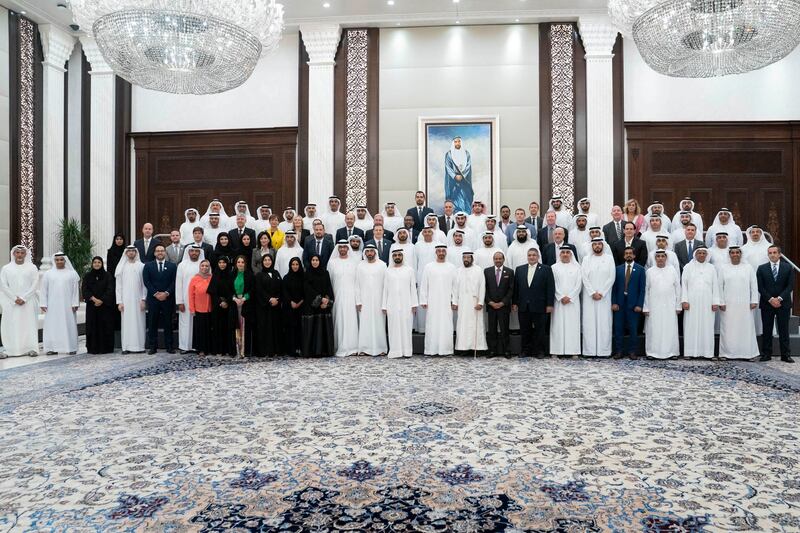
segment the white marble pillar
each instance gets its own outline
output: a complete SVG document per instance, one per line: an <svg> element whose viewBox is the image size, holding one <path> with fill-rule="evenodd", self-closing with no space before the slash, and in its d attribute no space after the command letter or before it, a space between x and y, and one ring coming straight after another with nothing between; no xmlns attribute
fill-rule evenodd
<svg viewBox="0 0 800 533"><path fill-rule="evenodd" d="M334 59L341 35L341 27L337 24L311 24L300 26L301 35L309 57L308 137L308 194L309 202L314 202L321 206L327 206L327 198L333 194L334 144Z"/></svg>
<svg viewBox="0 0 800 533"><path fill-rule="evenodd" d="M64 217L64 163L65 159L64 146L64 116L65 102L64 98L65 66L75 44L75 37L51 24L39 25L39 30L44 54L43 69L43 115L42 218L43 236L42 249L42 263L44 268L49 268L51 255L59 250L60 245L57 235L58 225Z"/></svg>
<svg viewBox="0 0 800 533"><path fill-rule="evenodd" d="M95 246L95 253L102 256L104 251L110 246L115 230L115 75L102 56L94 39L88 36L81 36L81 44L91 67L90 134L90 233Z"/></svg>
<svg viewBox="0 0 800 533"><path fill-rule="evenodd" d="M614 146L612 50L617 36L617 30L606 15L598 16L581 16L577 25L586 51L587 127L587 143L588 173L587 186L588 196L592 202L592 210L598 214L602 220L610 219L610 210L614 202Z"/></svg>

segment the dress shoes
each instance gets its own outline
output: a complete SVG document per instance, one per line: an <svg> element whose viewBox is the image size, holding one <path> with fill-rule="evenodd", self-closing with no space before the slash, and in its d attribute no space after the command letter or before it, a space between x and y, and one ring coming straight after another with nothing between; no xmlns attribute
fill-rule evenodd
<svg viewBox="0 0 800 533"><path fill-rule="evenodd" d="M794 363L794 360L788 355L781 357L781 361L787 363Z"/></svg>
<svg viewBox="0 0 800 533"><path fill-rule="evenodd" d="M177 352L173 349L168 349L167 352L169 354L174 354Z"/></svg>
<svg viewBox="0 0 800 533"><path fill-rule="evenodd" d="M629 359L634 360L640 359L639 358L639 356L634 353L629 353L631 354L628 354Z"/></svg>
<svg viewBox="0 0 800 533"><path fill-rule="evenodd" d="M157 350L153 349L148 350L148 355L153 355L157 353Z"/></svg>
<svg viewBox="0 0 800 533"><path fill-rule="evenodd" d="M129 355L131 352L128 350L124 350L120 353L122 353L122 355Z"/></svg>
<svg viewBox="0 0 800 533"><path fill-rule="evenodd" d="M615 352L611 357L611 358L616 360L621 359L624 357L622 353L620 352Z"/></svg>
<svg viewBox="0 0 800 533"><path fill-rule="evenodd" d="M769 355L762 355L759 359L759 361L764 362L766 362L771 361L772 357Z"/></svg>

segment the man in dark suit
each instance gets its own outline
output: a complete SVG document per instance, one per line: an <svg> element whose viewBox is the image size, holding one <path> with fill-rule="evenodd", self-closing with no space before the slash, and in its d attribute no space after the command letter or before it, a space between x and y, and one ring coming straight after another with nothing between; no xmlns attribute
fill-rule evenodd
<svg viewBox="0 0 800 533"><path fill-rule="evenodd" d="M148 318L147 341L150 354L155 354L158 347L158 330L160 325L164 332L164 342L167 352L171 354L175 353L173 346L172 324L175 311L175 286L177 270L177 266L167 260L166 248L161 244L155 246L154 261L146 263L142 272L142 277L147 293L146 301Z"/></svg>
<svg viewBox="0 0 800 533"><path fill-rule="evenodd" d="M566 242L566 230L558 226L553 232L553 242L546 245L543 252L543 263L550 266L554 265L558 260L560 253L561 246L566 246L570 248L575 257L577 257L577 251L575 246Z"/></svg>
<svg viewBox="0 0 800 533"><path fill-rule="evenodd" d="M350 212L345 215L345 227L340 228L336 231L335 240L337 243L341 240L348 240L353 234L361 237L363 241L365 237L364 231L357 227L355 227L355 213Z"/></svg>
<svg viewBox="0 0 800 533"><path fill-rule="evenodd" d="M646 276L646 272L644 267L635 262L635 253L633 247L629 247L624 250L623 257L623 264L616 267L616 276L612 291L612 302L614 341L614 349L613 358L620 359L625 352L632 359L637 359L636 353L638 342L638 325L644 303ZM626 331L629 335L627 347L624 344L624 338Z"/></svg>
<svg viewBox="0 0 800 533"><path fill-rule="evenodd" d="M446 200L444 203L444 214L438 217L439 228L446 236L449 231L455 227L455 220L454 205L452 201Z"/></svg>
<svg viewBox="0 0 800 533"><path fill-rule="evenodd" d="M629 247L633 249L634 253L634 261L641 266L646 266L648 257L648 253L646 243L642 240L635 237L636 231L634 222L626 221L623 225L623 239L614 243L611 247L613 256L615 260L615 264L618 266L625 262L624 257L625 249Z"/></svg>
<svg viewBox="0 0 800 533"><path fill-rule="evenodd" d="M554 241L554 234L557 228L561 228L564 232L564 240L568 242L569 237L569 233L567 229L557 225L556 222L557 217L555 211L550 211L546 213L543 225L535 237L539 246L540 250L544 250L548 245Z"/></svg>
<svg viewBox="0 0 800 533"><path fill-rule="evenodd" d="M527 254L528 264L517 267L515 273L514 289L512 299L512 310L518 310L522 347L520 356L528 356L545 357L550 351L545 341L546 333L547 315L553 311L555 296L555 283L550 266L539 264L539 252L535 249L530 249Z"/></svg>
<svg viewBox="0 0 800 533"><path fill-rule="evenodd" d="M374 225L380 225L383 227L383 238L387 239L392 242L394 241L394 232L385 229L385 227L382 222L378 222L376 221ZM374 226L373 228L366 231L363 239L365 243L374 240Z"/></svg>
<svg viewBox="0 0 800 533"><path fill-rule="evenodd" d="M703 241L696 239L696 226L692 223L690 223L684 228L685 240L677 242L674 246L674 251L678 259L681 273L682 273L686 264L692 260L694 251L699 247L705 247L705 243Z"/></svg>
<svg viewBox="0 0 800 533"><path fill-rule="evenodd" d="M412 216L414 219L414 229L419 233L425 225L425 216L430 213L435 213L430 207L425 206L426 197L424 191L417 191L415 194L415 207L409 208L406 214Z"/></svg>
<svg viewBox="0 0 800 533"><path fill-rule="evenodd" d="M328 262L334 250L334 243L332 237L325 233L325 229L324 224L315 224L313 235L307 237L303 245L303 263L306 270L310 267L310 257L315 254L320 256L320 265L323 269L327 268Z"/></svg>
<svg viewBox="0 0 800 533"><path fill-rule="evenodd" d="M761 355L760 361L771 361L773 340L773 325L777 322L781 360L788 363L794 362L790 355L789 320L792 307L792 293L795 282L795 271L787 262L781 260L781 248L774 245L768 248L768 262L763 264L758 267L756 274L760 296L760 308L763 327Z"/></svg>
<svg viewBox="0 0 800 533"><path fill-rule="evenodd" d="M231 248L238 253L244 249L241 242L242 238L245 234L250 236L250 245L246 248L253 249L257 247L256 238L256 234L254 230L245 226L246 222L246 216L241 214L236 216L236 227L228 231L228 234Z"/></svg>
<svg viewBox="0 0 800 533"><path fill-rule="evenodd" d="M365 245L372 244L376 246L378 258L386 264L389 265L390 252L392 241L384 237L384 229L382 225L376 225L373 229L373 239L364 243Z"/></svg>
<svg viewBox="0 0 800 533"><path fill-rule="evenodd" d="M602 228L603 234L606 241L612 248L615 243L623 238L623 210L618 206L616 205L612 207L611 212L612 220Z"/></svg>
<svg viewBox="0 0 800 533"><path fill-rule="evenodd" d="M142 238L135 241L134 245L138 250L140 261L147 263L153 261L155 258L154 254L156 245L161 241L153 236L154 231L152 223L145 223L142 228Z"/></svg>
<svg viewBox="0 0 800 533"><path fill-rule="evenodd" d="M514 286L514 271L504 266L505 258L501 251L496 251L493 258L494 267L489 267L484 270L485 282L485 302L487 311L488 325L487 341L489 353L498 356L509 356L509 322ZM498 336L498 325L500 330Z"/></svg>
<svg viewBox="0 0 800 533"><path fill-rule="evenodd" d="M539 231L543 226L543 218L539 215L540 211L540 207L538 202L532 201L529 205L529 215L524 220L524 222L531 225L534 229L532 235L537 236Z"/></svg>

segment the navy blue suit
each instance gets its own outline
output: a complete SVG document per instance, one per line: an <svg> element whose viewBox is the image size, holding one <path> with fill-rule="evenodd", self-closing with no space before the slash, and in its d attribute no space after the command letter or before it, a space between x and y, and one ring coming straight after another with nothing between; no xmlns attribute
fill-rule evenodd
<svg viewBox="0 0 800 533"><path fill-rule="evenodd" d="M418 210L418 206L415 205L414 207L408 209L405 216L412 216L414 219L414 228L419 234L426 225L424 220L428 214L432 214L435 212L431 208L426 206L422 206L422 212L421 217Z"/></svg>
<svg viewBox="0 0 800 533"><path fill-rule="evenodd" d="M172 326L172 320L175 309L175 285L177 270L177 266L165 259L163 269L160 273L158 261L153 261L145 264L142 274L143 282L147 291L147 297L146 301L148 313L148 346L150 350L158 349L157 338L159 325L163 328L165 348L169 351L173 349ZM153 296L158 292L166 292L170 295L166 300L160 301Z"/></svg>
<svg viewBox="0 0 800 533"><path fill-rule="evenodd" d="M761 352L763 356L772 356L773 325L776 321L779 338L779 344L782 358L790 355L789 320L792 307L792 293L795 282L795 273L792 267L786 262L781 260L778 267L778 274L777 279L773 276L771 263L768 262L759 266L756 273L760 297L760 306L763 328ZM773 296L782 298L781 306L775 309L768 302Z"/></svg>
<svg viewBox="0 0 800 533"><path fill-rule="evenodd" d="M147 263L155 260L154 252L157 245L162 243L161 239L157 239L153 236L150 240L148 249L146 251L144 248L144 239L139 239L134 241L134 245L137 249L139 254L140 262Z"/></svg>
<svg viewBox="0 0 800 533"><path fill-rule="evenodd" d="M547 321L547 307L554 307L555 295L555 283L551 268L546 265L538 264L530 285L527 280L529 264L516 267L512 303L518 307L521 341L521 355L525 356L534 355L544 355L550 352L545 343Z"/></svg>
<svg viewBox="0 0 800 533"><path fill-rule="evenodd" d="M335 246L332 238L328 233L322 238L320 258L320 267L326 269L329 260L334 251ZM307 237L303 245L303 260L304 268L308 271L310 264L310 260L313 255L316 254L316 244L317 238L313 235Z"/></svg>
<svg viewBox="0 0 800 533"><path fill-rule="evenodd" d="M646 281L646 269L634 261L626 294L625 287L625 275L627 266L626 262L616 267L616 276L612 291L612 305L619 305L619 310L613 312L614 346L614 353L621 353L634 354L637 348L638 325L644 301ZM626 329L629 335L627 350L624 350L623 341ZM640 308L639 312L633 311L636 307Z"/></svg>
<svg viewBox="0 0 800 533"><path fill-rule="evenodd" d="M348 239L348 228L344 227L345 228L339 228L336 233L335 238L336 242L343 239ZM356 227L352 227L352 235L356 235L362 238L362 240L365 240L365 236L364 231Z"/></svg>
<svg viewBox="0 0 800 533"><path fill-rule="evenodd" d="M393 242L384 237L383 242L383 249L382 253L377 254L378 258L386 264L389 265L390 253L390 249ZM373 244L377 246L377 241L373 239L373 240L368 241L364 244Z"/></svg>

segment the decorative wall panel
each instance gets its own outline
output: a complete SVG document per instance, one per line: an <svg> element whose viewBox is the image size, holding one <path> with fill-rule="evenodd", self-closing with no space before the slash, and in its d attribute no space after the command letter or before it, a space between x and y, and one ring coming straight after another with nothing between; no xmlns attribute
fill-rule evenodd
<svg viewBox="0 0 800 533"><path fill-rule="evenodd" d="M34 72L35 52L34 48L36 28L32 22L23 17L18 17L18 24L18 102L18 135L19 165L17 178L18 210L18 228L20 244L30 249L36 256L35 249L36 244L35 219L36 204L35 191L36 162L35 153L35 95Z"/></svg>
<svg viewBox="0 0 800 533"><path fill-rule="evenodd" d="M553 196L563 196L565 206L571 207L574 203L576 150L575 135L575 114L573 24L553 24L550 29L551 113L551 156L552 166L551 183Z"/></svg>
<svg viewBox="0 0 800 533"><path fill-rule="evenodd" d="M368 56L369 42L367 29L347 30L346 103L345 120L346 124L345 141L345 205L351 209L358 205L367 205L367 199L368 123Z"/></svg>

